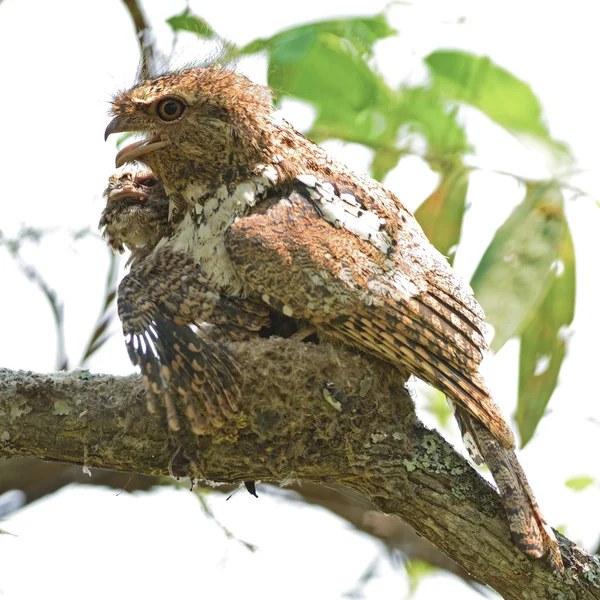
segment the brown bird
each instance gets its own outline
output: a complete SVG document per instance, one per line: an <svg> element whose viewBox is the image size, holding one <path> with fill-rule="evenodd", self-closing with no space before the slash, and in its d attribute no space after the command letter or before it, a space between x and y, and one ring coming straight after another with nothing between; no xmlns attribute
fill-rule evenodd
<svg viewBox="0 0 600 600"><path fill-rule="evenodd" d="M208 286L205 276L189 255L166 248L151 253L167 230L169 201L161 183L148 168L121 169L111 176L104 196L107 200L99 225L108 244L115 252L124 252L126 247L132 252L127 264L133 268L119 286L119 313L126 335L143 337L152 345L152 338L147 339L149 322L140 306L158 313L153 326L163 329L163 337L167 336L173 344L184 345L190 341L201 349L195 359L201 361L203 372L198 368L186 374L185 369L174 368L171 377L180 385L190 385L185 376L196 386L203 386L203 397L214 402L215 412L219 413L216 398L221 398L226 410L233 410L237 393L237 368L224 347L214 341L215 335L205 335L203 323L205 315L210 315L211 321L227 339L246 340L271 331L269 309L263 305L217 294ZM128 346L133 363L144 367L145 383L151 390L154 378L160 380L159 365L143 354L143 365L133 346ZM178 428L178 419L175 407L168 393L164 399L172 428ZM205 431L204 417L192 405L189 417L198 431ZM156 411L156 393L149 393L149 410ZM189 324L198 326L194 335L188 328ZM213 420L220 424L221 415L217 413ZM183 380L180 371L184 372Z"/></svg>
<svg viewBox="0 0 600 600"><path fill-rule="evenodd" d="M162 184L150 170L145 168L123 169L112 175L109 179L108 185L103 195L107 202L98 225L109 246L116 252L123 253L126 248L131 252L128 265L137 265L152 251L167 229L168 222L169 202Z"/></svg>
<svg viewBox="0 0 600 600"><path fill-rule="evenodd" d="M448 396L470 451L487 463L499 488L514 541L522 551L535 558L546 556L558 568L563 567L555 536L543 518L514 450L515 440L477 369L486 348L484 315L469 286L462 282L439 252L428 242L416 220L395 195L376 181L347 169L302 135L276 113L268 90L228 70L193 68L156 77L114 97L112 108L113 118L104 135L133 131L146 133L148 137L122 149L116 156L117 167L135 159L149 166L163 183L170 202L169 227L156 247L188 255L206 276L206 284L216 293L260 303L288 317L312 324L321 338L347 344L413 373ZM136 351L143 372L148 361L160 361L167 382L155 382L153 390L163 395L173 365L191 364L186 347L171 348L157 333L158 359L150 352ZM195 386L183 383L180 392L189 413ZM146 322L161 318L158 305L146 311ZM221 410L228 414L231 405L222 401ZM215 406L211 401L210 419L214 419Z"/></svg>

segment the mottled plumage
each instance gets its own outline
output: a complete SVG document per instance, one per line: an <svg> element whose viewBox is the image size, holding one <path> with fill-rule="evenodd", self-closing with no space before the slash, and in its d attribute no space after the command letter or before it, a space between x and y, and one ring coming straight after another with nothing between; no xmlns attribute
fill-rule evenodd
<svg viewBox="0 0 600 600"><path fill-rule="evenodd" d="M110 177L105 196L108 202L99 221L103 234L112 250L123 252L125 246L131 250L131 273L119 284L118 307L131 360L141 368L147 391L149 411L156 412L158 399L165 404L169 426L175 430L179 428L179 418L172 397L173 390L180 397L194 433L206 432L206 420L196 399L201 396L206 404L207 417L213 426L222 426L224 416L231 416L237 405L239 371L223 346L205 333L201 324L209 320L231 339L247 339L270 326L269 309L252 301L219 294L189 255L166 248L153 253L157 243L166 231L169 201L160 182L147 168L121 170ZM152 349L162 358L158 362Z"/></svg>
<svg viewBox="0 0 600 600"><path fill-rule="evenodd" d="M239 370L225 348L204 333L201 324L209 320L220 304L221 298L188 255L164 247L143 261L121 282L118 292L118 310L126 339L129 355L133 363L139 366L144 377L149 410L154 413L160 400L165 405L170 428L177 431L180 427L178 413L172 396L175 390L195 434L206 432L206 416L215 427L222 426L224 417L232 417L237 407ZM203 398L206 415L200 410L197 397ZM198 326L195 331L190 328L191 323Z"/></svg>
<svg viewBox="0 0 600 600"><path fill-rule="evenodd" d="M561 558L552 532L546 524L514 454L514 438L477 370L485 349L484 316L469 287L455 275L445 258L429 243L412 214L380 183L347 169L277 116L267 90L234 73L216 69L190 69L149 80L114 98L113 119L105 132L142 131L149 137L118 152L117 166L136 159L148 165L163 183L171 204L169 225L155 252L166 249L187 255L202 271L210 283L229 297L246 297L292 319L311 323L322 337L351 345L403 369L407 369L445 393L452 400L461 429L469 435L490 468L499 487L515 542L532 557L548 556L558 566ZM166 360L159 350L157 361Z"/></svg>
<svg viewBox="0 0 600 600"><path fill-rule="evenodd" d="M98 225L109 246L116 252L123 253L127 248L132 253L127 264L136 265L152 251L166 230L168 222L168 213L169 209L164 187L148 168L121 169L111 176L104 194L107 202Z"/></svg>

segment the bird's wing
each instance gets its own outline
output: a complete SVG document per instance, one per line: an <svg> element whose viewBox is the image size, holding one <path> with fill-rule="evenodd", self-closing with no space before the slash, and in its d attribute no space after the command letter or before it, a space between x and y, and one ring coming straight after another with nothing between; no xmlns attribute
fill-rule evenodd
<svg viewBox="0 0 600 600"><path fill-rule="evenodd" d="M155 412L160 401L166 409L169 428L179 430L177 402L181 405L195 433L200 434L206 432L206 415L212 425L218 427L224 423L224 417L231 417L237 409L239 369L227 349L204 333L201 323L222 310L222 297L212 288L189 256L164 248L151 255L131 271L118 286L118 309L131 362L140 367L146 389L146 395L149 411ZM259 315L251 315L253 324ZM189 325L199 325L194 331Z"/></svg>
<svg viewBox="0 0 600 600"><path fill-rule="evenodd" d="M321 184L312 177L298 179L287 193L267 197L255 212L236 221L225 234L227 249L238 273L267 304L287 315L310 322L326 333L400 367L406 368L444 393L483 423L505 447L514 447L513 436L478 373L478 366L485 348L483 314L469 290L452 272L445 259L432 248L414 219L400 204L394 223L390 223L390 210L379 210L373 194L363 200L355 188L354 194L342 193L330 183Z"/></svg>

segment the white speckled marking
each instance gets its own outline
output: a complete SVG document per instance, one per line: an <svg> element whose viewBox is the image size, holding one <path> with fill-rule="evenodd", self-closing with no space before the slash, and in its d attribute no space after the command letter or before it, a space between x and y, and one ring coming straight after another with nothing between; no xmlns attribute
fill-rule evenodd
<svg viewBox="0 0 600 600"><path fill-rule="evenodd" d="M316 202L325 220L338 229L344 228L360 238L369 242L383 253L387 253L391 247L391 238L383 228L386 221L374 213L363 209L355 197L350 193L337 194L333 185L328 182L320 182L314 175L307 174L296 177L300 182L307 186L307 191L312 200Z"/></svg>
<svg viewBox="0 0 600 600"><path fill-rule="evenodd" d="M298 181L299 181L305 185L310 188L315 188L317 184L317 178L313 175L306 174L304 175L300 175L297 177Z"/></svg>
<svg viewBox="0 0 600 600"><path fill-rule="evenodd" d="M231 194L226 184L222 184L215 188L210 189L204 184L192 184L180 195L192 209L186 213L173 238L160 240L157 249L166 245L193 255L195 261L200 264L208 277L217 285L235 294L244 293L244 284L236 272L225 248L225 234L228 228L240 217L247 213L278 179L277 171L271 166L257 165L253 170L255 174L250 180L240 183ZM170 218L177 203L170 202Z"/></svg>
<svg viewBox="0 0 600 600"><path fill-rule="evenodd" d="M183 194L184 199L190 204L194 204L207 193L207 189L206 185L202 184L192 184L187 188Z"/></svg>
<svg viewBox="0 0 600 600"><path fill-rule="evenodd" d="M335 194L335 190L332 184L328 182L325 182L320 184L321 191L326 195L333 195Z"/></svg>
<svg viewBox="0 0 600 600"><path fill-rule="evenodd" d="M205 202L204 207L204 213L206 217L210 217L215 211L219 206L219 198L215 196L215 197L210 198Z"/></svg>
<svg viewBox="0 0 600 600"><path fill-rule="evenodd" d="M233 202L236 207L244 208L248 206L253 207L256 202L256 185L252 182L239 183L234 192L232 198Z"/></svg>
<svg viewBox="0 0 600 600"><path fill-rule="evenodd" d="M190 213L186 213L179 229L178 229L176 237L172 239L170 244L173 248L173 249L189 253L193 252L196 236L196 230L194 222ZM163 245L160 241L157 247Z"/></svg>
<svg viewBox="0 0 600 600"><path fill-rule="evenodd" d="M322 277L318 274L310 272L308 272L307 275L310 280L316 285L318 286L322 286L324 285L324 281Z"/></svg>
<svg viewBox="0 0 600 600"><path fill-rule="evenodd" d="M463 442L471 458L475 464L480 465L484 464L484 461L476 444L470 432L466 431L462 436Z"/></svg>
<svg viewBox="0 0 600 600"><path fill-rule="evenodd" d="M347 193L341 193L340 196L341 200L347 204L352 205L358 207L360 207L360 205L354 196L354 195Z"/></svg>
<svg viewBox="0 0 600 600"><path fill-rule="evenodd" d="M463 427L459 419L459 424L461 431L463 442L471 458L475 464L480 465L484 464L484 461L472 435L469 431L463 431ZM454 402L448 397L446 397L447 402L453 414L456 415L456 407Z"/></svg>

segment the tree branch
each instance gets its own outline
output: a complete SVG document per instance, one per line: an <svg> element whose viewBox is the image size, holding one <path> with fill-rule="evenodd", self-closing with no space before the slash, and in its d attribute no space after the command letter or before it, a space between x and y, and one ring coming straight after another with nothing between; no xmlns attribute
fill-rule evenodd
<svg viewBox="0 0 600 600"><path fill-rule="evenodd" d="M122 0L133 22L140 49L140 62L137 75L139 80L144 80L149 78L157 72L155 68L156 52L152 36L151 29L147 21L143 11L137 0Z"/></svg>
<svg viewBox="0 0 600 600"><path fill-rule="evenodd" d="M358 492L353 492L346 488L304 482L289 488L294 493L289 495L289 499L322 507L345 520L354 527L383 543L388 552L398 552L406 560L420 560L453 574L472 586L479 583L426 539L417 535L414 530L397 518L380 512ZM0 458L0 519L26 505L53 493L71 483L107 487L128 492L139 491L148 491L158 486L172 485L176 482L168 477L158 477L122 472L95 469L92 477L78 465L42 461L32 458ZM3 494L16 489L23 493L18 504L2 505ZM225 485L216 490L228 495L236 490L237 486ZM269 493L274 484L260 488L259 495Z"/></svg>
<svg viewBox="0 0 600 600"><path fill-rule="evenodd" d="M137 377L92 376L86 372L46 375L0 370L0 452L6 456L28 456L150 475L170 475L223 482L238 482L250 479L287 482L298 480L339 484L363 493L383 512L397 515L473 575L509 599L536 598L600 598L600 561L561 537L561 546L567 569L564 575L552 572L543 561L530 561L514 547L497 493L441 437L418 422L401 373L365 357L325 345L315 346L292 340L272 339L228 345L244 372L242 412L212 435L197 437L183 431L176 434L168 432L162 420L146 415L142 387Z"/></svg>
<svg viewBox="0 0 600 600"><path fill-rule="evenodd" d="M475 589L482 589L475 584L481 584L455 562L426 539L420 536L410 527L395 516L382 513L361 494L348 489L330 485L326 486L309 483L292 488L300 496L299 501L322 507L346 520L357 529L381 541L390 552L397 551L407 560L421 560L453 574Z"/></svg>

